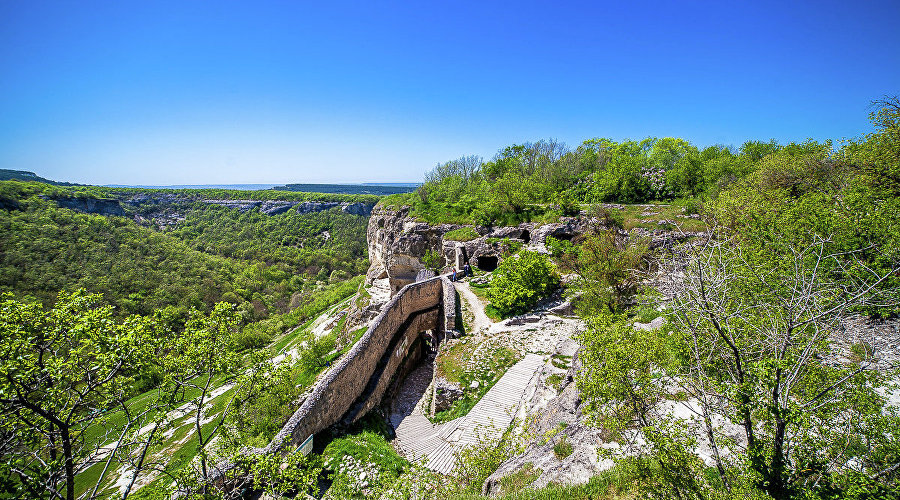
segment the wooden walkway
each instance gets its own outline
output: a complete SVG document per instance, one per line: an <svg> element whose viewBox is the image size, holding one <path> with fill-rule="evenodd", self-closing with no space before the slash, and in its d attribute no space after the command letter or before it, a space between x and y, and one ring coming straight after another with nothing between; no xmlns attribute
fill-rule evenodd
<svg viewBox="0 0 900 500"><path fill-rule="evenodd" d="M454 467L456 453L464 447L483 441L498 440L513 421L518 412L528 388L534 385L536 372L544 365L544 356L529 354L506 372L466 416L441 425L433 425L421 411L421 404L417 403L414 408L410 408L411 398L400 397L390 418L396 433L395 445L410 459L423 460L426 467L440 473L449 474ZM408 396L418 394L420 398L425 389L418 390L423 381L426 371L430 375L430 367L422 367L410 375L409 384L403 384L410 388Z"/></svg>

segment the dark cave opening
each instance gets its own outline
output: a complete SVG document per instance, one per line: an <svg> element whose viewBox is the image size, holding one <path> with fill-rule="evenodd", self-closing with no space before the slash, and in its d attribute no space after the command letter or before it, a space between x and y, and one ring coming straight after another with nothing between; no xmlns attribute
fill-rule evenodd
<svg viewBox="0 0 900 500"><path fill-rule="evenodd" d="M494 255L485 255L477 257L476 264L479 269L486 272L491 272L495 270L498 266L498 257Z"/></svg>

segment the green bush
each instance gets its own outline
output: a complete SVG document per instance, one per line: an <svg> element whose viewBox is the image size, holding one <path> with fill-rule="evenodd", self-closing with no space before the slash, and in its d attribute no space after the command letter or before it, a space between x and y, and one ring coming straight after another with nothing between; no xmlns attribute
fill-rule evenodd
<svg viewBox="0 0 900 500"><path fill-rule="evenodd" d="M553 449L556 457L561 460L569 456L573 453L574 449L573 445L568 441L566 435L562 435L561 439L554 445Z"/></svg>
<svg viewBox="0 0 900 500"><path fill-rule="evenodd" d="M579 312L587 316L601 312L620 312L640 287L640 275L636 272L644 266L644 257L649 249L643 241L626 240L613 229L597 234L588 236L579 248L577 260L577 271L581 278L579 286L582 293L578 303Z"/></svg>
<svg viewBox="0 0 900 500"><path fill-rule="evenodd" d="M524 251L505 260L494 272L487 294L492 306L503 316L507 316L524 312L530 309L540 298L545 296L559 286L560 278L555 268L546 255L528 251Z"/></svg>
<svg viewBox="0 0 900 500"><path fill-rule="evenodd" d="M336 342L334 335L328 335L314 339L310 339L306 347L300 351L299 360L299 364L306 372L316 372L327 365L329 361L328 355L335 349Z"/></svg>
<svg viewBox="0 0 900 500"><path fill-rule="evenodd" d="M473 493L480 492L482 484L506 460L514 456L522 451L522 443L507 434L498 441L484 440L479 440L477 444L464 447L457 455L453 473L462 488Z"/></svg>
<svg viewBox="0 0 900 500"><path fill-rule="evenodd" d="M410 463L396 452L383 435L367 430L360 433L343 436L333 440L326 447L323 453L326 468L331 471L332 485L328 495L333 498L377 498L391 487L410 467ZM363 479L362 473L367 474Z"/></svg>
<svg viewBox="0 0 900 500"><path fill-rule="evenodd" d="M444 259L440 252L431 249L427 249L425 254L422 258L422 262L426 269L432 270L437 274L439 274L444 264Z"/></svg>

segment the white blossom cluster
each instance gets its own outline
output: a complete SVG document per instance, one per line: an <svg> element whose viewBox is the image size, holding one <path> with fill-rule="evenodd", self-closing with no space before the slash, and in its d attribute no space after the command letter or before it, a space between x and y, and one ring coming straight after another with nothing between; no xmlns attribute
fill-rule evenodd
<svg viewBox="0 0 900 500"><path fill-rule="evenodd" d="M648 182L654 198L661 199L671 197L673 194L667 184L666 179L666 173L665 169L657 165L644 165L641 169L641 177Z"/></svg>

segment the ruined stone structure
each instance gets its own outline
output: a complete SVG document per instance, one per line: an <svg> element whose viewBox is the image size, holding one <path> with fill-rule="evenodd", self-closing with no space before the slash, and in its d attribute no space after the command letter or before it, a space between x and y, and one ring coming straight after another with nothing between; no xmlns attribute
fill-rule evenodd
<svg viewBox="0 0 900 500"><path fill-rule="evenodd" d="M360 339L344 357L321 378L314 389L268 446L258 451L262 453L277 451L287 444L299 445L309 436L336 424L350 425L377 406L393 384L402 381L403 376L417 364L426 349L435 349L448 333L455 331L455 289L446 277L437 277L406 286L390 300Z"/></svg>
<svg viewBox="0 0 900 500"><path fill-rule="evenodd" d="M360 339L340 361L319 378L313 390L267 447L247 450L254 454L281 452L301 444L309 437L335 425L348 427L377 406L397 388L407 374L416 367L429 350L435 350L446 337L456 335L455 328L456 295L454 287L447 277L439 276L405 286L388 302ZM226 472L234 468L234 464L218 464L210 481L220 484L226 478Z"/></svg>

